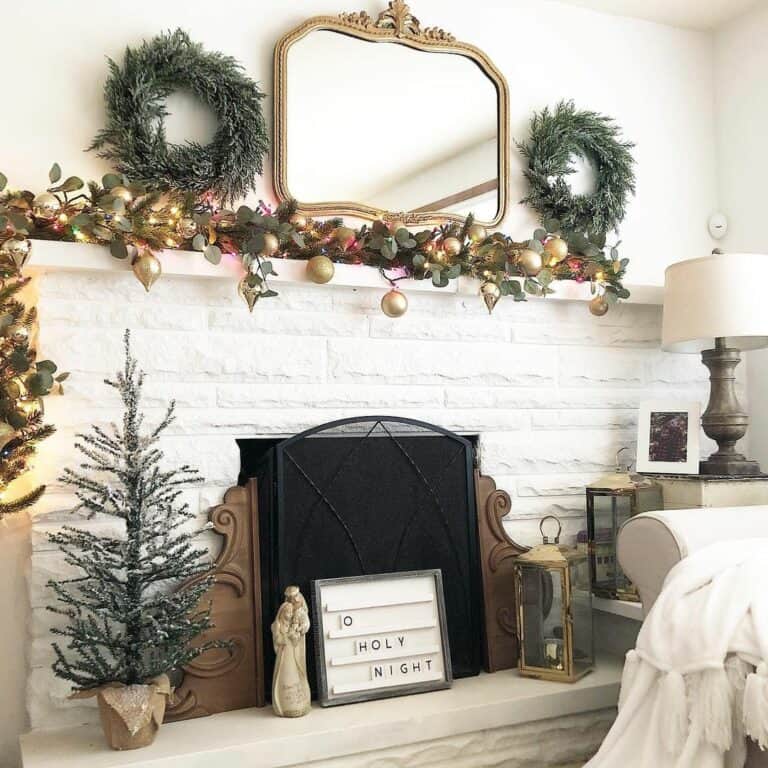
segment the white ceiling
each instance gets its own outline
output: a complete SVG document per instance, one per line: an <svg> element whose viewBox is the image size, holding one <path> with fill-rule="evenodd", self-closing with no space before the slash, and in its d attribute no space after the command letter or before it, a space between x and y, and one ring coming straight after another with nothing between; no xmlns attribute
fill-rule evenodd
<svg viewBox="0 0 768 768"><path fill-rule="evenodd" d="M661 23L697 29L713 29L766 0L560 0L566 3L590 8L607 13L642 18Z"/></svg>

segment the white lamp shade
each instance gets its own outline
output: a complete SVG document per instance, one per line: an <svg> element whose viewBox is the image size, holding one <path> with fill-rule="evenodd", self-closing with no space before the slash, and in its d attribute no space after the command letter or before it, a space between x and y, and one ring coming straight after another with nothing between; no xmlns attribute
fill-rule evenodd
<svg viewBox="0 0 768 768"><path fill-rule="evenodd" d="M768 254L715 254L676 263L666 268L662 336L662 346L666 351L695 353L714 347L714 339L724 336L728 347L744 350L768 346L768 296L764 287L762 277L768 267Z"/></svg>

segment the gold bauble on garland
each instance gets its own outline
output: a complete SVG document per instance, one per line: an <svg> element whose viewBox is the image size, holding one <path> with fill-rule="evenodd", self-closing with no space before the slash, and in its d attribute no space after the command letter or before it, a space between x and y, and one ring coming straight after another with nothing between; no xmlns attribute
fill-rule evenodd
<svg viewBox="0 0 768 768"><path fill-rule="evenodd" d="M35 217L46 220L51 220L56 217L61 207L59 200L52 193L44 192L36 196L33 201L33 213Z"/></svg>
<svg viewBox="0 0 768 768"><path fill-rule="evenodd" d="M602 295L597 295L590 300L589 305L589 309L590 313L598 317L604 316L609 310L609 304Z"/></svg>
<svg viewBox="0 0 768 768"><path fill-rule="evenodd" d="M335 270L334 264L332 260L326 256L322 255L317 255L308 260L306 268L306 274L311 281L318 284L323 284L327 283L333 278Z"/></svg>
<svg viewBox="0 0 768 768"><path fill-rule="evenodd" d="M543 259L541 254L531 249L526 248L520 251L518 257L517 262L522 268L528 276L535 276L540 272L543 267Z"/></svg>
<svg viewBox="0 0 768 768"><path fill-rule="evenodd" d="M135 275L148 293L152 286L161 275L162 269L160 261L148 250L142 250L133 262L132 268Z"/></svg>
<svg viewBox="0 0 768 768"><path fill-rule="evenodd" d="M257 285L251 285L249 282L249 276L247 275L241 279L238 285L238 293L246 303L250 312L252 313L254 307L261 293L261 288Z"/></svg>
<svg viewBox="0 0 768 768"><path fill-rule="evenodd" d="M294 212L296 213L291 214L288 220L291 225L297 230L303 230L307 225L307 218L301 214Z"/></svg>
<svg viewBox="0 0 768 768"><path fill-rule="evenodd" d="M486 239L487 235L486 229L482 226L478 224L472 224L468 230L468 235L470 239L474 243L478 243Z"/></svg>
<svg viewBox="0 0 768 768"><path fill-rule="evenodd" d="M176 227L176 233L184 240L192 239L197 233L197 225L195 221L192 217L182 217L179 221Z"/></svg>
<svg viewBox="0 0 768 768"><path fill-rule="evenodd" d="M16 430L7 423L3 421L0 421L0 450L16 435Z"/></svg>
<svg viewBox="0 0 768 768"><path fill-rule="evenodd" d="M498 285L491 281L486 281L481 285L480 292L490 315L501 296L501 291Z"/></svg>
<svg viewBox="0 0 768 768"><path fill-rule="evenodd" d="M271 233L264 233L264 244L261 253L266 256L270 256L276 253L279 248L279 240L277 236Z"/></svg>
<svg viewBox="0 0 768 768"><path fill-rule="evenodd" d="M333 239L345 250L355 241L356 237L355 231L349 227L341 226L335 229L333 233Z"/></svg>
<svg viewBox="0 0 768 768"><path fill-rule="evenodd" d="M129 189L122 185L118 185L113 187L109 190L109 194L122 200L127 204L131 203L133 199L133 194Z"/></svg>
<svg viewBox="0 0 768 768"><path fill-rule="evenodd" d="M459 255L462 249L462 245L458 238L450 236L443 240L442 247L446 254L450 257L454 257Z"/></svg>
<svg viewBox="0 0 768 768"><path fill-rule="evenodd" d="M29 240L24 238L12 237L2 243L0 247L0 258L4 259L13 263L16 268L20 270L24 267L29 259L31 252L31 244Z"/></svg>
<svg viewBox="0 0 768 768"><path fill-rule="evenodd" d="M408 301L405 294L394 288L385 294L381 301L381 308L384 314L391 318L397 318L402 316L406 313L408 306Z"/></svg>
<svg viewBox="0 0 768 768"><path fill-rule="evenodd" d="M545 249L550 258L550 265L554 266L567 258L568 254L568 245L565 240L559 237L553 237L544 244Z"/></svg>
<svg viewBox="0 0 768 768"><path fill-rule="evenodd" d="M395 220L395 221L388 223L388 227L391 233L394 234L400 229L407 228L405 222L401 220Z"/></svg>

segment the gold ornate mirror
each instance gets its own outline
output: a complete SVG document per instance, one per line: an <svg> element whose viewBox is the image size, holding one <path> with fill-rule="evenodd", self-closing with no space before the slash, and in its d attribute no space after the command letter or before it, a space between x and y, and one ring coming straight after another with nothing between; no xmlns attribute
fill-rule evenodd
<svg viewBox="0 0 768 768"><path fill-rule="evenodd" d="M462 220L471 212L479 222L492 227L502 221L506 207L509 141L508 132L508 89L504 77L483 52L436 27L423 28L402 0L395 0L375 19L364 12L310 18L278 41L275 50L275 135L274 172L276 193L281 200L297 199L301 214L351 216L369 219L401 220L406 224L433 224Z"/></svg>

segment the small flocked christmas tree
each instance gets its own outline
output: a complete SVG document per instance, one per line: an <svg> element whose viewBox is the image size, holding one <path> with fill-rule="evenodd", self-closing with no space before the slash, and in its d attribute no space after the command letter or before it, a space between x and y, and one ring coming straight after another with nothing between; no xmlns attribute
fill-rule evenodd
<svg viewBox="0 0 768 768"><path fill-rule="evenodd" d="M67 627L53 631L67 640L66 649L55 643L54 674L71 682L78 691L92 689L114 681L128 685L143 684L160 675L181 668L216 643L193 643L211 625L209 607L201 604L211 582L208 552L193 542L200 530L191 530L194 514L181 498L183 488L202 479L189 465L165 471L161 466L163 455L157 445L160 434L173 422L174 402L155 430L144 430L140 404L144 376L131 354L129 332L125 333L125 368L105 383L119 391L124 407L122 428L113 424L110 430L93 427L90 436L79 435L76 447L86 458L79 472L67 469L61 480L75 488L80 502L78 509L124 521L124 534L104 535L69 527L49 537L64 551L66 562L77 570L79 575L67 580L49 582L60 604L50 609L66 617ZM181 591L174 591L180 584L187 584Z"/></svg>
<svg viewBox="0 0 768 768"><path fill-rule="evenodd" d="M19 512L33 505L46 490L41 486L9 499L6 488L29 470L29 462L40 442L54 432L54 427L43 422L42 397L48 394L67 374L56 375L56 365L49 360L35 361L36 351L29 343L36 320L36 308L28 308L17 297L30 280L22 276L20 268L9 260L0 259L0 517Z"/></svg>

